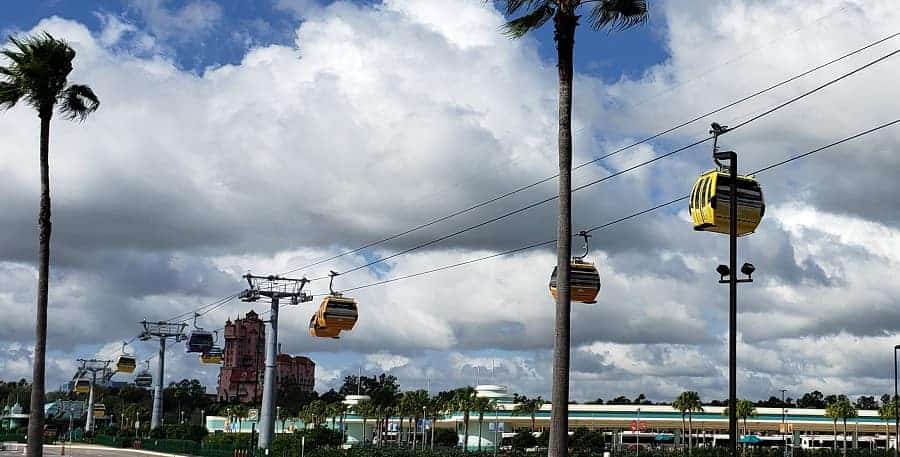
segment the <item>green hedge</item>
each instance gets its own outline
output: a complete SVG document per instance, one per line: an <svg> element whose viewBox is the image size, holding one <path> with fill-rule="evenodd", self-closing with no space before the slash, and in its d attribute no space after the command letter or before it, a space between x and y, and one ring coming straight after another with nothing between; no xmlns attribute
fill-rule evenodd
<svg viewBox="0 0 900 457"><path fill-rule="evenodd" d="M21 431L9 432L7 431L0 433L0 442L6 442L25 443L27 431L23 428Z"/></svg>

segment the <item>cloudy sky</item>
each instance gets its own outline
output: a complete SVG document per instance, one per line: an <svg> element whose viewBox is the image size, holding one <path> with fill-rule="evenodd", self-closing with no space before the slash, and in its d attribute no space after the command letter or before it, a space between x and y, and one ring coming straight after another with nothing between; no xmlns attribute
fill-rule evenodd
<svg viewBox="0 0 900 457"><path fill-rule="evenodd" d="M92 85L103 104L83 125L56 119L52 126L51 163L54 220L48 382L53 387L71 377L77 357L110 354L139 331L138 320L171 318L241 290L244 272L281 273L391 235L556 173L556 74L551 30L512 42L497 30L505 18L489 3L473 0L312 1L308 0L123 0L119 2L41 0L18 6L0 20L2 35L46 31L68 40L78 53L71 80ZM739 391L742 397L765 398L785 388L792 397L816 388L827 393L880 394L891 390L892 347L900 335L900 287L894 276L900 261L899 127L893 126L759 175L769 207L757 234L740 240L740 260L756 264L755 284L742 287L740 306ZM577 37L574 126L576 163L582 163L755 92L896 32L900 16L892 0L663 0L652 3L652 20L640 30L612 34L581 29ZM553 245L359 290L360 323L343 339L314 341L305 332L314 304L282 309L280 338L285 352L310 355L318 363L317 388L326 389L361 366L367 374L390 370L405 388L447 389L490 377L522 394L550 396L553 302L545 288L554 259ZM727 389L727 291L716 283L715 265L728 261L723 237L693 231L683 202L595 232L590 257L599 264L604 287L597 305L574 305L572 395L577 401L643 393L653 400L669 400L684 389L699 390L704 399L723 398ZM0 114L0 171L4 209L0 215L0 378L29 377L35 294L38 120L31 108L20 106ZM741 169L754 170L898 118L900 57L892 57L721 138L722 145L741 153ZM555 238L554 201L341 277L335 286L350 289ZM686 194L699 173L711 168L709 144L703 144L575 193L575 230L593 227ZM899 36L746 102L575 172L575 185L596 180L705 137L710 121L734 125L899 48ZM553 180L511 197L369 249L293 273L310 277L351 269L554 195ZM216 372L176 347L169 352L168 379L197 377L213 387ZM210 329L263 304L231 301L201 317L199 325ZM142 359L156 351L149 343L134 343ZM314 293L327 292L327 281L310 284Z"/></svg>

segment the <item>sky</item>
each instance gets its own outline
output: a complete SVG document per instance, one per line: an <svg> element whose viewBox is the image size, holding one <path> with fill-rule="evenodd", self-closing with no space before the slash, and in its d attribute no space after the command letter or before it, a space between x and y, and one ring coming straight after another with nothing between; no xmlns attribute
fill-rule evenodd
<svg viewBox="0 0 900 457"><path fill-rule="evenodd" d="M66 39L78 53L70 80L91 85L101 100L101 109L81 124L55 118L50 131L53 219L48 386L69 380L79 358L113 355L140 330L137 321L172 318L242 290L242 273L280 274L399 232L556 174L557 80L551 29L514 41L499 33L504 19L493 4L475 0L406 0L317 2L313 0L127 0L21 2L0 19L0 32L16 35L45 31ZM892 349L900 329L899 287L894 279L900 248L898 183L900 127L891 126L759 174L768 206L758 232L739 241L739 261L755 264L754 283L740 287L738 385L740 397L763 400L785 388L794 398L814 389L853 396L887 393L892 383ZM340 340L312 340L305 331L316 302L281 309L279 338L285 352L309 355L317 362L317 390L337 387L346 374L391 372L405 388L442 390L488 380L522 394L550 396L554 306L546 286L555 258L552 245L426 274L419 273L555 238L555 200L434 243L429 242L555 195L553 179L523 192L376 246L292 273L312 278L391 258L337 277L334 288L347 289L409 276L349 292L360 302L360 322ZM692 119L897 32L900 15L889 0L683 0L651 2L651 22L639 29L620 33L578 29L573 122L575 164L581 164ZM727 240L715 234L693 232L684 202L598 229L588 257L599 265L603 287L596 305L573 304L572 399L580 401L644 394L653 401L669 401L683 390L698 390L704 399L724 399L727 389L727 291L717 284L716 265L727 262ZM574 194L574 229L598 226L687 194L699 174L713 167L707 142L633 170L626 169L706 137L710 121L734 126L898 49L899 36L684 127L576 170L574 185L603 180ZM0 378L30 378L35 298L38 122L32 109L21 105L0 114L0 180L6 205L0 215ZM721 137L720 144L739 153L741 170L756 170L896 119L900 57L891 56ZM217 371L175 345L167 354L167 381L196 377L212 388ZM268 305L232 300L199 317L197 325L212 330L252 309L262 313ZM135 342L130 348L145 360L156 351L150 343ZM316 295L328 290L327 280L308 285Z"/></svg>

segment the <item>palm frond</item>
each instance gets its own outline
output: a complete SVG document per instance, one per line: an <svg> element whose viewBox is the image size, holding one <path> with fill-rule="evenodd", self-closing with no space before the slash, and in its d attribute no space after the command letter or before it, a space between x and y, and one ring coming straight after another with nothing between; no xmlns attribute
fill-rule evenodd
<svg viewBox="0 0 900 457"><path fill-rule="evenodd" d="M520 38L530 31L541 27L554 16L555 10L553 2L549 0L545 0L532 11L522 16L507 22L503 27L503 33L512 38Z"/></svg>
<svg viewBox="0 0 900 457"><path fill-rule="evenodd" d="M23 94L20 87L13 83L5 81L0 81L0 109L10 109L16 105L18 101L22 98Z"/></svg>
<svg viewBox="0 0 900 457"><path fill-rule="evenodd" d="M71 73L75 52L64 40L58 39L47 33L21 38L9 37L9 45L0 52L8 61L8 65L0 67L0 80L15 86L15 94L42 113L52 113L53 105L57 102L66 86L69 73ZM7 85L7 94L12 96L13 90ZM10 104L6 101L5 106Z"/></svg>
<svg viewBox="0 0 900 457"><path fill-rule="evenodd" d="M550 3L546 0L502 0L501 2L503 11L506 16L514 15L522 9L529 11L533 11L538 8L543 6L546 3Z"/></svg>
<svg viewBox="0 0 900 457"><path fill-rule="evenodd" d="M649 9L647 0L601 0L600 4L592 7L588 16L588 21L592 27L596 30L607 28L614 30L624 30L645 23L649 18Z"/></svg>
<svg viewBox="0 0 900 457"><path fill-rule="evenodd" d="M100 102L98 98L89 86L74 84L64 90L60 98L60 112L68 119L82 121L90 114L99 108Z"/></svg>

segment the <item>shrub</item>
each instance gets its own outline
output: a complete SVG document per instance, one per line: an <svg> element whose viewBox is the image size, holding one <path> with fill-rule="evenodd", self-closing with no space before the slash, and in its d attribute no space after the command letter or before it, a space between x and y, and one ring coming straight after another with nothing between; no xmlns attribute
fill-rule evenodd
<svg viewBox="0 0 900 457"><path fill-rule="evenodd" d="M511 443L513 449L521 450L535 447L537 444L537 440L531 432L523 431L518 433L512 438Z"/></svg>
<svg viewBox="0 0 900 457"><path fill-rule="evenodd" d="M456 447L459 442L459 436L455 430L451 429L439 428L434 429L434 442L436 446L451 447Z"/></svg>

